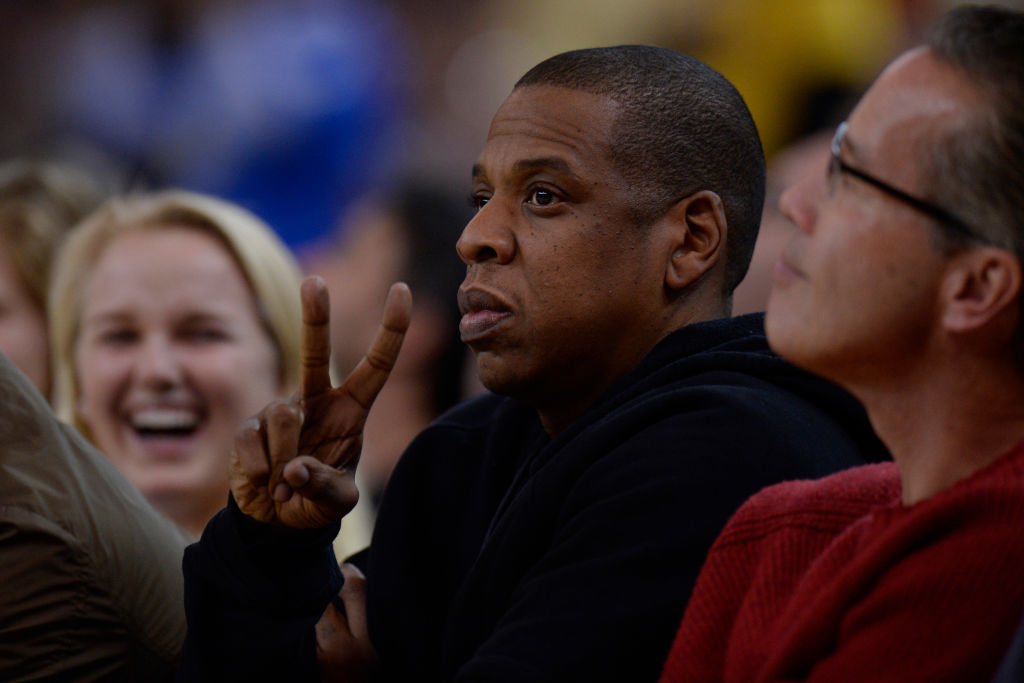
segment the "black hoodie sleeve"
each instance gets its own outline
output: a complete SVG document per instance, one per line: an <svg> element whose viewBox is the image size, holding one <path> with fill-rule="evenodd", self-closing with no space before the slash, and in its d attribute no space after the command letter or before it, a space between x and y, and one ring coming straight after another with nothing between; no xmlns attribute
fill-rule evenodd
<svg viewBox="0 0 1024 683"><path fill-rule="evenodd" d="M199 542L186 548L183 563L188 631L177 681L319 681L314 626L333 597L337 595L343 580L331 546L340 525L310 530L282 529L259 523L243 514L229 495L228 505L209 522Z"/></svg>

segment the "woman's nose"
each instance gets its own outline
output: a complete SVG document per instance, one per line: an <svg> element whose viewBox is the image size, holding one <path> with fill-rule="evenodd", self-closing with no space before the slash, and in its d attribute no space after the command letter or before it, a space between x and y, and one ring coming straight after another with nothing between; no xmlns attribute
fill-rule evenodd
<svg viewBox="0 0 1024 683"><path fill-rule="evenodd" d="M158 388L172 386L181 381L181 366L175 350L170 342L161 336L154 335L145 339L139 348L135 363L135 369L136 379L145 386Z"/></svg>

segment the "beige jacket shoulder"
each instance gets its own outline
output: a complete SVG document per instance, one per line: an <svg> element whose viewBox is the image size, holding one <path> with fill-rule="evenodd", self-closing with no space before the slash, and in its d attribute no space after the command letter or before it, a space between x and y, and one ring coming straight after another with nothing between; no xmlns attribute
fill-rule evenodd
<svg viewBox="0 0 1024 683"><path fill-rule="evenodd" d="M98 452L71 428L57 420L38 391L0 354L0 680L158 680L170 678L185 635L181 558L188 539L179 529L152 509L139 492Z"/></svg>

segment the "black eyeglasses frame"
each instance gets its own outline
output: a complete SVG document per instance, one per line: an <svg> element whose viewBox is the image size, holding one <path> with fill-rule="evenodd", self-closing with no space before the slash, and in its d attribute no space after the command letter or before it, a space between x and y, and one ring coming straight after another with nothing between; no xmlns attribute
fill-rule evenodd
<svg viewBox="0 0 1024 683"><path fill-rule="evenodd" d="M872 175L852 166L841 158L841 145L850 124L845 121L839 124L830 145L831 155L831 174L837 175L837 171L848 174L882 191L892 197L922 212L936 220L953 229L963 237L975 240L986 241L964 221L948 210L909 194Z"/></svg>

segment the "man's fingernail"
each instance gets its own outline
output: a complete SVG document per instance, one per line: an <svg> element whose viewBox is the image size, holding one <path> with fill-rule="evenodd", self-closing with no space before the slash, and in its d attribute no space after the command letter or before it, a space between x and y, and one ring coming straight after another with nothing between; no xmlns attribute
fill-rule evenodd
<svg viewBox="0 0 1024 683"><path fill-rule="evenodd" d="M291 496L291 489L286 483L278 483L275 487L272 496L276 502L286 502Z"/></svg>
<svg viewBox="0 0 1024 683"><path fill-rule="evenodd" d="M304 486L310 479L311 474L308 468L303 465L297 465L295 469L291 474L291 478L293 486Z"/></svg>

